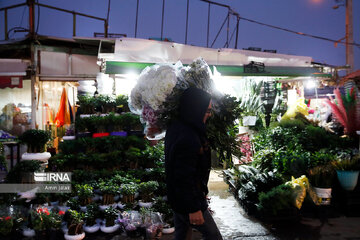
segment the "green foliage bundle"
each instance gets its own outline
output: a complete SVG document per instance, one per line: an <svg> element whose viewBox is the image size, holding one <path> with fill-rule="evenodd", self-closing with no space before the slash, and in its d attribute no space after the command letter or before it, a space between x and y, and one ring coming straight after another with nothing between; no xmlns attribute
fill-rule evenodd
<svg viewBox="0 0 360 240"><path fill-rule="evenodd" d="M142 131L143 129L141 124L139 116L131 113L127 113L116 115L114 113L110 113L106 116L98 116L94 115L89 117L77 118L76 121L76 130L79 132L85 132L87 131L91 133L109 131L107 132L116 131L123 131L138 130Z"/></svg>
<svg viewBox="0 0 360 240"><path fill-rule="evenodd" d="M240 158L241 154L239 144L236 140L236 135L238 132L235 121L239 117L241 112L240 103L234 98L229 95L225 95L214 101L214 105L213 107L215 110L213 116L208 120L207 129L207 133L210 144L212 149L218 153L220 161L227 162L231 167L232 161L232 154Z"/></svg>
<svg viewBox="0 0 360 240"><path fill-rule="evenodd" d="M83 222L84 214L71 209L67 211L65 217L67 219L68 233L70 235L75 235L82 234L83 232Z"/></svg>
<svg viewBox="0 0 360 240"><path fill-rule="evenodd" d="M259 195L259 202L258 209L260 213L264 216L272 216L270 217L279 216L283 216L284 212L288 212L292 213L295 208L294 204L295 198L294 200L294 195L292 187L284 184L282 184L272 189L266 193L262 192Z"/></svg>
<svg viewBox="0 0 360 240"><path fill-rule="evenodd" d="M87 226L92 226L96 224L96 218L99 217L99 207L96 203L92 203L92 204L87 205L87 210L84 214L84 220Z"/></svg>
<svg viewBox="0 0 360 240"><path fill-rule="evenodd" d="M309 180L312 185L316 187L325 188L331 188L333 184L335 176L335 171L333 167L333 166L329 163L325 165L321 165L311 168L309 171Z"/></svg>
<svg viewBox="0 0 360 240"><path fill-rule="evenodd" d="M242 204L248 209L249 213L252 211L256 211L256 205L259 201L259 192L266 192L278 185L283 183L283 180L275 173L270 171L261 173L259 170L251 166L241 165L236 173L236 184L238 191L238 197Z"/></svg>
<svg viewBox="0 0 360 240"><path fill-rule="evenodd" d="M20 183L25 180L31 180L29 179L25 179L25 173L32 173L38 171L39 171L41 162L36 160L25 160L27 161L22 161L16 164L15 167L10 170L6 177L5 181L9 183Z"/></svg>
<svg viewBox="0 0 360 240"><path fill-rule="evenodd" d="M45 144L49 141L51 137L49 132L47 131L34 129L30 129L30 130L25 131L19 138L21 142L26 144L28 147L28 152L34 152L32 153L39 152L44 152L45 150Z"/></svg>
<svg viewBox="0 0 360 240"><path fill-rule="evenodd" d="M104 210L104 215L106 223L105 226L108 227L115 225L115 221L117 217L119 212L117 211L119 210L117 210L112 207L109 207Z"/></svg>
<svg viewBox="0 0 360 240"><path fill-rule="evenodd" d="M332 162L332 166L337 170L348 171L356 171L360 170L360 154L358 154L348 159L344 158L339 158L336 160Z"/></svg>

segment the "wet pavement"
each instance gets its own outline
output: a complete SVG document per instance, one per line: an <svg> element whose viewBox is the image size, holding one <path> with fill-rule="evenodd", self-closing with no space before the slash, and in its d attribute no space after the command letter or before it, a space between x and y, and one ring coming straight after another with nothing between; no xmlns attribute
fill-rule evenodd
<svg viewBox="0 0 360 240"><path fill-rule="evenodd" d="M320 217L316 218L304 217L297 223L290 222L287 224L278 225L261 223L259 220L247 215L232 194L228 191L229 187L223 180L222 174L222 170L213 170L210 175L209 188L209 197L211 198L210 207L214 212L213 217L217 224L224 240L316 240L360 240L360 217L345 217L327 218ZM123 234L111 235L98 234L94 236L87 235L85 239L108 240L119 240L128 239L139 240L144 238L130 238ZM194 230L192 240L197 240L202 239L200 233ZM173 240L174 234L162 235L161 240Z"/></svg>
<svg viewBox="0 0 360 240"><path fill-rule="evenodd" d="M277 239L259 222L255 219L247 215L232 194L228 191L229 187L223 180L222 174L222 170L216 170L211 172L209 183L209 197L211 197L210 207L214 212L213 217L224 239L253 239L266 240Z"/></svg>

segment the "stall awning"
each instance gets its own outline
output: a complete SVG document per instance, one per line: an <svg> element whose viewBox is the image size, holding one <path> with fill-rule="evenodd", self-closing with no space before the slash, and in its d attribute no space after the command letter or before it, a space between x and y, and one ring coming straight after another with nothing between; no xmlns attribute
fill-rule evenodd
<svg viewBox="0 0 360 240"><path fill-rule="evenodd" d="M216 69L222 76L277 76L281 77L284 76L295 77L302 76L325 77L331 77L331 74L327 74L319 72L317 68L309 67L303 67L281 66L264 66L262 70L257 71L256 69L247 69L246 70L247 66L239 66L217 65L210 65L210 67L213 71L214 66ZM140 74L145 67L154 65L156 63L148 63L128 62L110 61L106 61L106 74L134 74L132 73Z"/></svg>

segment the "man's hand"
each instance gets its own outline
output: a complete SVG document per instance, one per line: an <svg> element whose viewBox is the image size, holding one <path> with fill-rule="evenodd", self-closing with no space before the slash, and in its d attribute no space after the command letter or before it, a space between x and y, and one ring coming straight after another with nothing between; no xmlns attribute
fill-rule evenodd
<svg viewBox="0 0 360 240"><path fill-rule="evenodd" d="M189 218L190 224L197 225L202 225L204 222L203 214L202 214L201 210L198 211L193 213L189 213Z"/></svg>

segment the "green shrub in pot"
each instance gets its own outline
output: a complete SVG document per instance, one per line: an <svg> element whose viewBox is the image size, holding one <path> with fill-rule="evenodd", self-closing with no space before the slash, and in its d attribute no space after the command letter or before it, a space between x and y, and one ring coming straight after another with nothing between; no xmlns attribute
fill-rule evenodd
<svg viewBox="0 0 360 240"><path fill-rule="evenodd" d="M47 131L34 129L30 129L30 130L25 131L19 138L21 142L26 144L28 148L27 152L31 153L35 153L44 152L45 150L45 144L49 141L51 137L49 132Z"/></svg>

